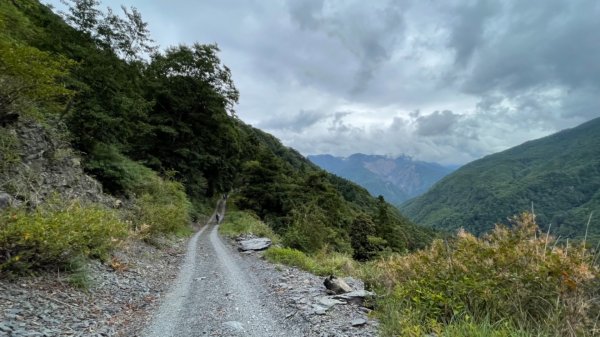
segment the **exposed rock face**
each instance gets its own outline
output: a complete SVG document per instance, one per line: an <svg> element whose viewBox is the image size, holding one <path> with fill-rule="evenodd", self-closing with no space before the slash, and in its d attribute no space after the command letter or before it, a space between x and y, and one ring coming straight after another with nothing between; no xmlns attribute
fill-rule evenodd
<svg viewBox="0 0 600 337"><path fill-rule="evenodd" d="M323 281L325 286L331 293L336 294L341 294L345 293L350 292L353 290L344 280L331 275Z"/></svg>
<svg viewBox="0 0 600 337"><path fill-rule="evenodd" d="M20 160L0 172L0 195L5 194L12 198L12 206L17 206L24 203L30 207L34 207L56 195L62 199L77 199L87 202L98 202L112 207L115 203L115 199L102 193L102 185L91 177L85 174L80 164L80 160L66 141L62 140L55 133L51 127L45 126L29 121L22 121L5 129L15 135L19 143L17 149ZM0 199L6 200L10 198L0 196ZM0 207L7 202L0 201Z"/></svg>

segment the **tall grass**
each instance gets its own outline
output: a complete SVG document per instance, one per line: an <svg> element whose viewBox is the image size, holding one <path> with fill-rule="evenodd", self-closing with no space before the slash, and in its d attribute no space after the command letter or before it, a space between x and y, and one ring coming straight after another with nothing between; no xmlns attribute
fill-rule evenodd
<svg viewBox="0 0 600 337"><path fill-rule="evenodd" d="M488 235L480 239L461 231L454 242L435 241L430 248L407 256L392 256L372 264L368 281L386 295L380 304L379 311L384 324L383 335L421 336L426 333L442 333L456 321L464 321L468 324L461 327L487 322L493 325L502 322L521 331L526 331L534 335L553 336L599 336L598 315L600 311L599 285L600 271L592 262L594 257L582 245L572 246L568 248L558 246L552 237L539 234L533 217L529 213L513 218L512 229L498 226Z"/></svg>

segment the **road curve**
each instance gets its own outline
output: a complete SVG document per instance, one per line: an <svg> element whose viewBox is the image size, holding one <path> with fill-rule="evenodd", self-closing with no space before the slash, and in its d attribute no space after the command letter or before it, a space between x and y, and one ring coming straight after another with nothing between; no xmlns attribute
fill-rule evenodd
<svg viewBox="0 0 600 337"><path fill-rule="evenodd" d="M244 265L239 256L229 245L224 244L218 234L218 227L215 223L215 215L207 225L190 239L186 256L176 282L172 285L171 290L164 299L150 326L145 331L144 336L154 337L233 336L254 336L259 337L282 336L292 337L305 335L302 331L289 325L285 318L285 310L282 304L277 303L275 297L269 295L269 290L265 284L260 283L253 270Z"/></svg>

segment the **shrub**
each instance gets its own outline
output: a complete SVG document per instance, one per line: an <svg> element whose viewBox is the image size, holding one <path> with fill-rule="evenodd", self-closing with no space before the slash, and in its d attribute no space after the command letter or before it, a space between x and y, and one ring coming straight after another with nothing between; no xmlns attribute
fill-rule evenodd
<svg viewBox="0 0 600 337"><path fill-rule="evenodd" d="M121 221L116 213L99 205L85 205L75 201L65 203L54 202L30 212L20 209L8 209L0 214L0 271L10 271L25 272L29 270L49 266L67 267L65 265L70 259L81 256L105 259L111 248L127 235L127 226Z"/></svg>
<svg viewBox="0 0 600 337"><path fill-rule="evenodd" d="M132 160L120 153L115 146L102 144L98 144L94 149L94 154L87 166L102 182L112 193L124 193L135 201L131 211L126 217L134 224L136 230L143 228L150 234L182 232L188 227L190 222L191 204L188 199L182 184L168 177L162 178L156 172L141 164Z"/></svg>
<svg viewBox="0 0 600 337"><path fill-rule="evenodd" d="M310 272L314 274L323 276L330 275L345 276L353 274L357 267L357 263L349 256L344 254L333 252L327 252L323 250L314 256L310 256L298 250L291 248L272 247L265 252L265 256L269 261L295 267Z"/></svg>
<svg viewBox="0 0 600 337"><path fill-rule="evenodd" d="M147 227L150 234L167 233L176 233L184 231L188 228L191 220L190 215L191 204L188 199L182 184L175 181L165 180L155 174L136 190L142 193L135 200L131 219L137 228Z"/></svg>
<svg viewBox="0 0 600 337"><path fill-rule="evenodd" d="M263 222L254 214L243 211L229 211L226 216L223 223L219 226L219 232L224 235L232 237L238 236L241 234L253 234L260 237L268 237L275 243L280 241L279 237L275 234L271 228Z"/></svg>
<svg viewBox="0 0 600 337"><path fill-rule="evenodd" d="M561 336L591 336L600 334L598 327L598 267L592 264L593 257L581 246L559 247L551 237L539 234L533 218L529 213L513 218L513 229L498 226L488 235L479 239L461 230L455 242L434 241L430 248L407 256L392 256L376 263L370 281L389 294L380 304L385 335L420 336L425 333L442 331L444 326L458 320L472 320L476 323L487 319L490 323L503 322L530 331L552 331Z"/></svg>
<svg viewBox="0 0 600 337"><path fill-rule="evenodd" d="M4 127L0 127L0 173L14 165L19 163L21 159L19 151L19 140L13 130Z"/></svg>

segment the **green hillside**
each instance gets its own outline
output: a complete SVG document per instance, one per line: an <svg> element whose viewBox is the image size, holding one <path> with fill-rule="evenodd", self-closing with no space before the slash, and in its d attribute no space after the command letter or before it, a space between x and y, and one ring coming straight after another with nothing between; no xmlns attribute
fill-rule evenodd
<svg viewBox="0 0 600 337"><path fill-rule="evenodd" d="M96 1L71 1L72 9L62 18L36 0L0 1L0 135L10 133L8 129L18 127L18 121L33 120L55 130L81 154L85 170L101 182L105 191L121 198L151 202L151 211L159 204L187 209L188 202L174 202L160 190L148 185L150 175L182 186L191 205L190 218L197 217L216 196L229 191L237 207L254 212L283 237L288 245L309 252L326 248L348 253L365 247L351 237L351 226L366 216L375 225L363 233L364 239L375 238L376 244L366 244L373 251L401 251L422 247L431 240L432 232L412 224L384 201L373 198L363 188L322 171L292 149L284 147L276 138L241 122L234 111L239 95L229 69L219 60L217 45L182 45L161 49L154 45L141 14L132 8L122 15L102 11Z"/></svg>
<svg viewBox="0 0 600 337"><path fill-rule="evenodd" d="M574 128L565 130L547 137L525 143L511 149L482 158L464 166L434 185L427 193L402 205L401 210L417 223L441 229L455 229L462 227L477 234L490 230L496 222L506 222L506 217L531 209L533 203L538 222L546 229L551 225L551 232L562 237L582 237L585 233L585 225L591 212L595 212L589 228L591 234L600 235L600 117Z"/></svg>

